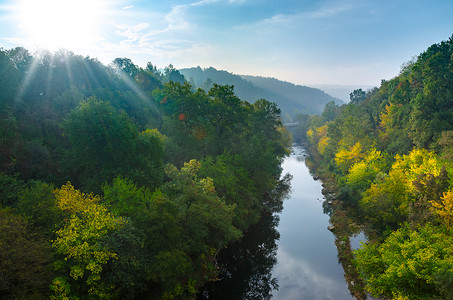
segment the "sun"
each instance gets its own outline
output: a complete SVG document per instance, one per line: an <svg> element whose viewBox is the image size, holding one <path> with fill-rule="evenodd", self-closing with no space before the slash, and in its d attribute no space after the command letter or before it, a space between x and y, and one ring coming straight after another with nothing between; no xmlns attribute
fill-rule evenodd
<svg viewBox="0 0 453 300"><path fill-rule="evenodd" d="M17 17L19 24L28 43L38 47L50 50L57 50L61 48L72 50L84 47L96 40L99 33L105 4L101 1L93 0L20 0L17 9Z"/></svg>

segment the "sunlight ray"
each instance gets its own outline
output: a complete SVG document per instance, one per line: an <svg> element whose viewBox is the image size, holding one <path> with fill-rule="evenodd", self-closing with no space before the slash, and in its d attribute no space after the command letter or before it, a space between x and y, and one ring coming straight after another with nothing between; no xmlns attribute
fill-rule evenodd
<svg viewBox="0 0 453 300"><path fill-rule="evenodd" d="M82 61L84 69L85 69L88 74L89 78L89 80L93 81L96 86L100 86L101 85L98 78L93 74L93 69L92 71L90 64L89 66L88 62L90 59L89 57L85 57ZM87 77L86 79L88 79Z"/></svg>
<svg viewBox="0 0 453 300"><path fill-rule="evenodd" d="M153 102L151 100L141 88L137 86L137 85L126 73L119 69L115 69L118 73L120 78L128 87L132 89L139 98L149 103Z"/></svg>
<svg viewBox="0 0 453 300"><path fill-rule="evenodd" d="M43 57L43 62L42 60L43 67L48 67L47 68L47 76L46 85L43 96L48 97L52 87L52 80L53 76L54 62L55 56L51 54L51 53L47 51L43 51L42 53Z"/></svg>
<svg viewBox="0 0 453 300"><path fill-rule="evenodd" d="M71 88L74 84L74 82L71 67L69 60L69 56L67 51L60 51L64 59L64 62L66 69L69 81Z"/></svg>
<svg viewBox="0 0 453 300"><path fill-rule="evenodd" d="M31 63L27 71L26 70L26 75L19 87L18 92L15 98L15 102L17 102L21 101L22 97L30 84L33 77L36 72L36 71L38 64L38 58L34 55Z"/></svg>

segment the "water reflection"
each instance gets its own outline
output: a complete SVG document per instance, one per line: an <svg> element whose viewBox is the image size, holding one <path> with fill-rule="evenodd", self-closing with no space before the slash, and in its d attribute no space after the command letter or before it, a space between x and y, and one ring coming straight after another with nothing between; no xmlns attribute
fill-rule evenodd
<svg viewBox="0 0 453 300"><path fill-rule="evenodd" d="M338 262L337 251L335 244L335 236L326 228L329 224L329 216L323 213L322 203L323 199L321 182L314 180L304 162L302 152L285 159L283 166L284 171L293 175L292 187L293 191L289 199L285 201L278 230L281 235L278 245L278 262L273 272L279 283L279 291L275 291L273 299L282 299L286 300L297 299L353 299L346 284L342 267Z"/></svg>
<svg viewBox="0 0 453 300"><path fill-rule="evenodd" d="M309 261L302 260L288 253L281 246L278 251L278 265L276 266L273 274L277 277L280 284L280 290L275 294L274 299L283 299L287 300L296 299L351 299L348 292L342 286L338 284L337 280L317 270L313 266Z"/></svg>
<svg viewBox="0 0 453 300"><path fill-rule="evenodd" d="M200 299L272 299L272 291L278 287L276 279L272 277L272 270L276 262L277 246L275 241L279 238L279 234L276 228L278 224L278 216L269 213L262 216L260 222L250 228L241 241L234 243L220 253L218 259L220 270L219 281L208 284L202 291L199 296Z"/></svg>
<svg viewBox="0 0 453 300"><path fill-rule="evenodd" d="M285 201L283 211L280 216L274 214L281 208L281 198L288 190L291 176L286 176L278 192L274 193L275 198L266 200L274 210L263 215L259 223L251 227L241 241L231 245L220 253L218 259L221 272L219 281L208 284L199 295L198 299L274 299L278 300L305 299L323 299L348 300L352 298L345 281L342 267L338 261L335 237L327 228L329 224L329 216L323 213L322 203L323 199L321 182L314 180L305 164L302 150L286 159L283 165L283 171L293 175L291 196Z"/></svg>

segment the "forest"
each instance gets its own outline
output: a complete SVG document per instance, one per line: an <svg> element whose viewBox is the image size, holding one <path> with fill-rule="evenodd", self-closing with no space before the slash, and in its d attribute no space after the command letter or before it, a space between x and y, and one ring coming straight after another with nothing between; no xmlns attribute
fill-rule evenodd
<svg viewBox="0 0 453 300"><path fill-rule="evenodd" d="M237 75L211 67L203 69L199 67L195 68L188 68L180 69L179 72L184 75L191 85L196 87L200 87L206 90L210 89L214 83L223 84L234 85L236 94L242 99L252 102L262 98L276 103L281 111L283 122L293 122L293 119L297 113L315 114L319 114L323 111L324 105L331 101L335 101L336 104L343 104L342 100L333 97L324 92L319 89L295 84L272 78L255 76Z"/></svg>
<svg viewBox="0 0 453 300"><path fill-rule="evenodd" d="M282 125L279 109L276 104L263 99L250 103L237 98L233 86L213 84L209 90L197 89L186 82L183 75L171 65L160 71L149 62L145 68L138 67L129 58L117 58L107 67L94 58L78 56L69 51L31 53L23 47L0 51L0 298L15 299L194 299L200 288L210 281L217 280L220 269L216 260L224 248L241 237L264 216L282 210L282 198L288 192L290 175L282 175L281 162L290 152L292 138Z"/></svg>
<svg viewBox="0 0 453 300"><path fill-rule="evenodd" d="M367 292L379 299L453 299L453 91L453 36L447 40L433 45L412 60L402 66L399 75L390 80L382 80L380 87L367 91L358 88L350 94L350 104L339 106L329 102L321 115L298 115L300 123L294 135L296 141L304 143L310 151L313 167L325 182L334 182L337 200L327 203L335 230L349 230L349 236L363 230L368 240L353 252L352 262ZM338 228L338 220L348 215L348 228Z"/></svg>

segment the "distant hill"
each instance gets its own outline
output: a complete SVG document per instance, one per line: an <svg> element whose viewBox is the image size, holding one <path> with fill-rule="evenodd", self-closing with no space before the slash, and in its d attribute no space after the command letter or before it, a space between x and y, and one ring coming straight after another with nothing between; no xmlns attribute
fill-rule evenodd
<svg viewBox="0 0 453 300"><path fill-rule="evenodd" d="M236 75L226 71L217 70L211 67L206 69L197 67L193 68L187 68L179 70L191 84L198 88L200 87L206 90L210 88L213 83L234 85L237 96L242 99L253 102L261 98L277 103L285 120L290 121L297 113L320 114L323 110L326 103L334 101L338 104L343 104L344 102L327 94L319 89L294 84L278 80L274 78L240 75Z"/></svg>

